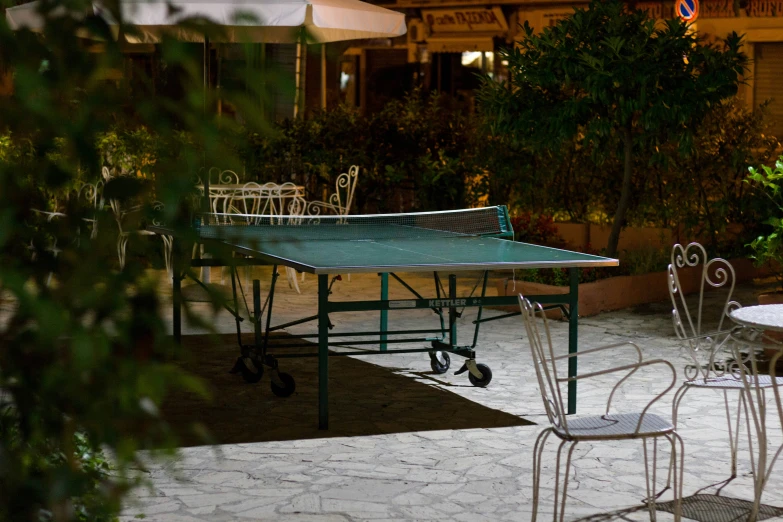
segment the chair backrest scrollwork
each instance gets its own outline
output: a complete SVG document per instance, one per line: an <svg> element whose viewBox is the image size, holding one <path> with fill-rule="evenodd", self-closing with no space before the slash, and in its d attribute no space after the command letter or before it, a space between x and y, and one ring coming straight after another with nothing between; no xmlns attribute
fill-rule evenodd
<svg viewBox="0 0 783 522"><path fill-rule="evenodd" d="M675 333L688 350L690 361L685 368L685 376L687 380L724 375L728 369L726 357L731 357L730 351L724 350L723 342L727 336L731 325L725 321L729 313L742 305L732 299L736 280L734 268L727 260L720 258L708 259L706 251L701 244L693 242L684 247L680 244L675 244L672 250L671 262L667 270L667 282L672 305L672 317ZM720 291L720 294L711 293L711 297L717 297L721 305L719 316L710 318L705 317L705 290ZM697 275L696 286L687 282ZM699 293L688 300L685 294L690 293L696 294L696 289ZM691 278L686 278L686 272L691 272Z"/></svg>
<svg viewBox="0 0 783 522"><path fill-rule="evenodd" d="M327 201L313 201L309 202L305 213L310 216L318 216L325 212L338 215L348 215L354 202L354 196L358 178L359 167L353 164L347 173L343 173L338 176L335 185L335 192L330 195Z"/></svg>
<svg viewBox="0 0 783 522"><path fill-rule="evenodd" d="M239 176L235 171L227 169L221 170L217 167L211 167L208 172L210 185L236 185L240 184Z"/></svg>

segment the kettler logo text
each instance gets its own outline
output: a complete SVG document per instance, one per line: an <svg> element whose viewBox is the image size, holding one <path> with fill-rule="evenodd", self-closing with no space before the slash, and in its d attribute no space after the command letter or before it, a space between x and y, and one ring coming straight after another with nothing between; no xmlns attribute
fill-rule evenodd
<svg viewBox="0 0 783 522"><path fill-rule="evenodd" d="M448 307L465 306L467 299L437 299L435 300L429 300L428 307Z"/></svg>

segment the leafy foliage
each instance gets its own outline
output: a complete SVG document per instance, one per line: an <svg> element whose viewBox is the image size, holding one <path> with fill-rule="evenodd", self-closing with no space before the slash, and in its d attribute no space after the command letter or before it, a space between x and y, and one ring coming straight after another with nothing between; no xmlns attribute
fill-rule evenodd
<svg viewBox="0 0 783 522"><path fill-rule="evenodd" d="M553 219L552 215L544 214L536 214L529 212L523 212L516 215L511 218L511 224L514 231L515 240L528 243L547 245L556 245L563 242L558 233L558 229Z"/></svg>
<svg viewBox="0 0 783 522"><path fill-rule="evenodd" d="M247 148L237 152L243 159L250 176L263 181L290 179L295 175L297 181L306 184L311 195L320 199L323 190L333 190L333 178L354 164L361 166L360 179L356 194L359 212L378 212L417 209L434 210L460 208L475 202L482 185L471 185L471 181L484 177L486 170L479 148L481 130L474 117L470 115L454 100L438 94L427 96L415 90L402 101L391 101L380 111L370 116L361 116L357 109L342 106L334 110L317 112L309 119L282 122L273 136L250 135Z"/></svg>
<svg viewBox="0 0 783 522"><path fill-rule="evenodd" d="M227 142L228 131L236 131L227 120L219 124L205 108L216 102L211 95L205 97L201 85L201 48L164 37L157 53L182 75L182 89L178 96L156 94L151 83L142 78L135 85L130 106L126 81L107 80L129 64L105 19L89 15L91 2L48 0L40 3L40 12L47 22L40 33L10 30L4 18L0 21L0 62L12 72L13 95L0 98L0 295L0 396L7 409L0 432L0 520L26 521L109 520L117 514L123 496L138 480L138 449L174 447L174 438L158 408L170 390L183 388L205 395L203 385L171 363L179 351L166 334L157 282L135 262L118 272L116 257L118 227L108 205L98 209L72 196L71 189L83 182L100 181L103 166L120 175L104 185L103 194L129 209L139 203L137 225L152 219L151 200L162 201L164 212L156 216L188 238L194 177L202 165L239 163L232 151L244 145ZM265 127L254 105L260 93L225 91L220 94L237 107L243 107L246 123L260 133ZM134 32L125 24L118 3L102 3L117 23L120 35ZM190 31L218 33L220 28L186 21ZM101 452L111 454L112 472L108 474ZM100 40L101 53L90 49ZM177 272L188 270L178 263Z"/></svg>
<svg viewBox="0 0 783 522"><path fill-rule="evenodd" d="M764 222L767 227L763 234L759 235L752 241L751 245L758 263L772 262L778 267L783 266L783 156L780 156L773 167L765 165L758 167L751 167L746 181L759 187L769 203L768 217ZM779 273L779 279L783 280Z"/></svg>
<svg viewBox="0 0 783 522"><path fill-rule="evenodd" d="M613 155L623 164L620 178L615 178L617 198L607 254L615 255L620 230L625 222L633 187L634 157L640 153L652 159L655 149L673 140L682 155L693 149L693 130L714 105L734 95L747 62L746 56L740 52L741 38L733 33L720 44L707 44L678 19L665 21L659 26L641 10L629 10L624 2L593 0L587 9L576 9L572 15L536 35L527 24L525 37L517 46L500 53L509 63L509 83L484 82L478 98L493 135L509 134L512 145L534 150L545 149L556 151L578 139L591 152L593 161L599 164Z"/></svg>

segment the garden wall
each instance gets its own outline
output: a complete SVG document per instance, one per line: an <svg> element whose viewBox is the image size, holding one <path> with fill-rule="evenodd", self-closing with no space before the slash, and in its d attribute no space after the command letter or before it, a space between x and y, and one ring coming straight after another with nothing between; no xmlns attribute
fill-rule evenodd
<svg viewBox="0 0 783 522"><path fill-rule="evenodd" d="M666 271L638 275L613 277L579 285L579 316L583 317L595 315L601 312L621 309L647 303L669 300ZM526 295L566 294L569 287L556 286L517 280L505 279L497 282L498 296L521 294ZM769 275L770 269L766 267L756 268L749 259L733 259L729 261L734 268L737 283L751 280L756 277ZM679 269L680 284L685 294L697 292L700 284L701 266ZM558 318L562 315L558 309L548 313L549 318ZM507 311L519 311L517 306L499 307Z"/></svg>
<svg viewBox="0 0 783 522"><path fill-rule="evenodd" d="M594 248L605 247L612 227L593 224L563 223L556 223L558 232L565 242L565 248L572 249L583 249L588 243ZM649 247L658 248L664 247L669 248L675 243L675 235L671 229L647 227L627 227L621 231L618 246L618 250L630 250Z"/></svg>
<svg viewBox="0 0 783 522"><path fill-rule="evenodd" d="M697 232L690 234L685 232L683 228L679 230L659 227L626 227L621 232L618 245L618 250L631 250L649 248L662 248L669 249L676 243L688 243L694 240L703 243L709 242L709 235ZM599 249L607 245L611 227L594 224L568 223L556 223L558 233L564 240L564 248L580 250L589 244L595 249ZM720 236L725 240L730 240L739 236L742 231L743 227L737 224L729 224Z"/></svg>

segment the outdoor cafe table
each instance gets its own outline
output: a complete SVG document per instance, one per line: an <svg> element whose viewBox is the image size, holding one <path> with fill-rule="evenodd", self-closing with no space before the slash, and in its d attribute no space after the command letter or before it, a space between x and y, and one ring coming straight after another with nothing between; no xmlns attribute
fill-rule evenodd
<svg viewBox="0 0 783 522"><path fill-rule="evenodd" d="M248 196L263 199L269 199L276 198L280 200L284 210L287 206L288 200L305 197L305 187L288 183L280 184L247 182L236 184L209 184L209 197L211 212L216 213L228 213L233 200ZM197 189L203 193L204 185L196 185ZM281 215L288 212L281 211Z"/></svg>
<svg viewBox="0 0 783 522"><path fill-rule="evenodd" d="M481 319L483 306L518 305L517 296L486 296L488 272L494 270L565 268L569 271L569 293L525 297L543 304L561 307L568 317L568 352L577 353L579 268L619 265L616 259L512 241L513 231L506 207L498 206L450 211L378 215L320 216L316 219L294 219L282 224L278 216L258 216L251 223L239 216L204 214L197 222L198 239L213 251L213 258L191 260L191 266L231 266L234 310L226 306L236 317L241 356L234 368L249 382L258 382L266 369L272 379L272 390L276 395L287 396L294 391L293 377L278 371L277 359L304 356L300 353L267 353L270 332L310 322L317 322L317 333L292 337L317 339L317 350L303 355L318 358L318 395L319 427L326 430L328 424L328 360L329 356L386 354L421 352L429 354L434 372L443 373L449 369L449 360L441 354L451 354L467 359L458 373L467 372L472 385L484 387L492 378L488 366L475 362L480 323L517 315L521 312ZM271 325L277 269L273 269L267 305L261 306L260 281L253 281L252 298L254 311L249 318L255 329L254 345L242 345L236 285L237 264L281 265L318 276L318 307L315 315L280 325ZM380 275L380 299L353 301L330 301L331 286L339 276L353 273L375 273ZM379 311L380 328L372 332L332 332L331 313ZM426 330L391 330L388 326L388 313L429 308L440 318L439 325ZM478 307L472 344L457 344L457 320L465 307ZM405 282L399 273L424 272L434 274L435 296L425 297ZM480 272L474 290L481 285L481 294L464 296L457 295L457 273ZM577 357L568 358L568 413L576 413ZM181 275L174 274L173 322L175 339L179 340L181 332L180 293ZM390 276L412 294L410 299L389 299ZM373 349L329 351L329 346L378 345ZM427 348L389 349L399 343L429 343ZM179 240L174 231L165 227L149 227L155 232L173 235ZM353 336L357 341L329 341L333 337ZM442 286L439 272L448 274L447 287ZM314 347L311 343L285 344L289 347Z"/></svg>
<svg viewBox="0 0 783 522"><path fill-rule="evenodd" d="M783 352L783 345L749 341L739 334L747 332L739 331L730 336L735 359L744 362L740 366L745 392L752 415L758 442L758 457L756 461L756 467L753 471L754 479L754 501L752 511L747 520L756 520L760 507L761 497L777 459L783 449L783 444L777 451L768 465L767 460L766 403L763 385L771 385L775 398L779 419L783 424L783 405L781 401L779 385L776 374L776 365ZM729 317L740 326L757 332L762 331L783 332L783 304L770 304L738 308L729 313ZM759 348L767 350L778 349L769 362L769 376L759 375L754 353L750 353L751 372L744 371L748 364L739 349L743 346L749 347L751 352Z"/></svg>

